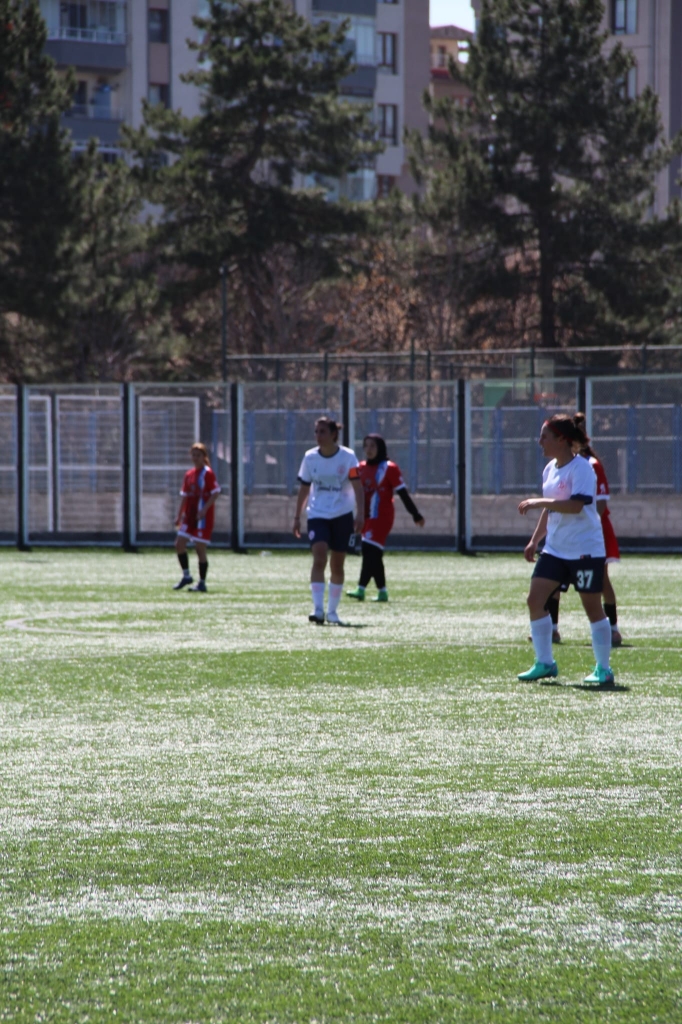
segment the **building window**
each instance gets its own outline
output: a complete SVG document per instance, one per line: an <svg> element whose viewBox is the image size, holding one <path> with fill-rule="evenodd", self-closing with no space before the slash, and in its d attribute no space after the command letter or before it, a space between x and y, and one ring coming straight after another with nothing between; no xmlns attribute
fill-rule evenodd
<svg viewBox="0 0 682 1024"><path fill-rule="evenodd" d="M393 74L397 74L397 34L381 32L377 34L377 63L380 69L383 69Z"/></svg>
<svg viewBox="0 0 682 1024"><path fill-rule="evenodd" d="M398 107L394 104L378 104L379 124L379 137L393 145L396 145L398 140Z"/></svg>
<svg viewBox="0 0 682 1024"><path fill-rule="evenodd" d="M446 46L438 45L438 51L437 66L440 68L447 68L448 64L448 55Z"/></svg>
<svg viewBox="0 0 682 1024"><path fill-rule="evenodd" d="M60 7L60 20L62 27L72 30L86 29L88 27L87 10L87 5L84 3L80 4L76 3L62 3Z"/></svg>
<svg viewBox="0 0 682 1024"><path fill-rule="evenodd" d="M354 16L350 18L350 25L347 37L355 62L359 65L368 65L373 66L375 62L375 22L373 18Z"/></svg>
<svg viewBox="0 0 682 1024"><path fill-rule="evenodd" d="M148 102L154 106L161 105L168 108L170 104L169 84L152 84L150 83L148 87Z"/></svg>
<svg viewBox="0 0 682 1024"><path fill-rule="evenodd" d="M169 39L169 35L168 30L169 26L168 17L168 11L160 9L150 9L148 13L148 38L150 43L168 43Z"/></svg>
<svg viewBox="0 0 682 1024"><path fill-rule="evenodd" d="M637 67L633 65L621 79L621 92L624 98L635 99L637 95Z"/></svg>
<svg viewBox="0 0 682 1024"><path fill-rule="evenodd" d="M381 199L387 197L393 190L396 186L396 176L379 174L377 177L377 198Z"/></svg>
<svg viewBox="0 0 682 1024"><path fill-rule="evenodd" d="M117 0L88 0L80 3L63 2L59 3L59 36L63 38L97 42L120 43L125 42L125 18L126 4Z"/></svg>
<svg viewBox="0 0 682 1024"><path fill-rule="evenodd" d="M612 0L613 4L613 30L615 34L635 34L637 31L637 0Z"/></svg>
<svg viewBox="0 0 682 1024"><path fill-rule="evenodd" d="M73 97L74 108L86 108L88 101L88 85L87 80L79 80Z"/></svg>

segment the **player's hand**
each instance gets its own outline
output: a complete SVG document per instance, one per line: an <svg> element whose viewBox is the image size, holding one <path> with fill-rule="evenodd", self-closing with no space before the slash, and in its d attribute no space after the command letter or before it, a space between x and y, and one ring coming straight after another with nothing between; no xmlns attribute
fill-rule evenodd
<svg viewBox="0 0 682 1024"><path fill-rule="evenodd" d="M420 517L420 518L415 520L416 525L423 528L425 525L425 521L424 517Z"/></svg>
<svg viewBox="0 0 682 1024"><path fill-rule="evenodd" d="M354 520L354 532L361 535L363 531L365 522L364 516L356 516Z"/></svg>
<svg viewBox="0 0 682 1024"><path fill-rule="evenodd" d="M518 506L518 510L521 515L525 515L528 511L537 507L541 507L539 504L542 499L530 498L522 501Z"/></svg>
<svg viewBox="0 0 682 1024"><path fill-rule="evenodd" d="M300 516L296 516L294 519L292 532L296 539L300 539L301 537L300 520Z"/></svg>
<svg viewBox="0 0 682 1024"><path fill-rule="evenodd" d="M531 563L535 561L537 546L533 541L530 541L524 549L524 556L525 560Z"/></svg>

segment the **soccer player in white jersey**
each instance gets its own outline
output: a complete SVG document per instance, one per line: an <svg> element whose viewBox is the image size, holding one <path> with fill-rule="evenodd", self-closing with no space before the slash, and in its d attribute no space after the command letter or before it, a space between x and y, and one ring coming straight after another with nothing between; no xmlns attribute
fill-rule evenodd
<svg viewBox="0 0 682 1024"><path fill-rule="evenodd" d="M610 666L611 626L602 606L605 548L603 531L596 504L597 484L595 472L588 461L575 453L574 446L586 444L585 432L568 415L556 414L542 424L539 442L544 456L550 460L543 471L543 498L527 498L517 506L522 515L535 508L542 512L532 537L524 551L525 560L533 563L539 541L545 536L544 548L535 566L528 597L535 662L531 669L518 675L518 679L525 681L556 677L559 671L552 652L552 621L546 603L565 584L572 584L578 592L590 623L596 666L584 683L605 686L614 686L614 676Z"/></svg>
<svg viewBox="0 0 682 1024"><path fill-rule="evenodd" d="M327 623L339 625L338 606L344 585L344 562L352 532L361 533L364 523L364 492L360 480L349 480L349 471L359 464L354 451L338 444L340 425L328 416L322 416L315 423L316 446L305 453L299 472L298 479L300 484L293 527L294 536L301 538L301 512L306 504L308 536L312 551L311 590L314 609L308 620L322 626L325 621L324 603L325 585L325 573L328 557L330 562L330 578L326 617ZM354 519L354 506L358 510Z"/></svg>

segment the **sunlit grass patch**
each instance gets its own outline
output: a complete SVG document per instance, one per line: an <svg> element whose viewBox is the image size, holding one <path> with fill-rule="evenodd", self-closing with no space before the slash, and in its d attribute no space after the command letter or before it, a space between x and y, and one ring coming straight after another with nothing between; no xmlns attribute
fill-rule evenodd
<svg viewBox="0 0 682 1024"><path fill-rule="evenodd" d="M318 628L308 625L307 555L212 555L208 595L171 591L178 568L168 553L40 552L23 555L6 551L3 560L3 699L0 703L2 878L0 889L0 1020L259 1021L678 1021L682 992L682 737L680 559L627 559L615 574L625 645L612 656L620 689L606 693L580 688L592 661L588 625L573 593L563 599L559 686L520 684L515 675L533 661L524 604L529 569L520 556L391 555L388 559L390 605L340 605L352 628Z"/></svg>

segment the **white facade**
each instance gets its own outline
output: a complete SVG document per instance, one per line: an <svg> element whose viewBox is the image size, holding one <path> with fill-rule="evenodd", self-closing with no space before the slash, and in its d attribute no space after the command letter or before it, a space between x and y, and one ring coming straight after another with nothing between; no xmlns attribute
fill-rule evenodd
<svg viewBox="0 0 682 1024"><path fill-rule="evenodd" d="M638 95L648 85L658 96L665 137L669 139L682 129L682 0L604 0L605 9L603 27L609 34L607 47L619 42L632 53L637 65L627 87ZM658 175L655 205L655 214L662 215L672 198L680 198L681 192L678 180L682 169L680 158L676 159ZM481 0L470 0L476 16L480 13Z"/></svg>
<svg viewBox="0 0 682 1024"><path fill-rule="evenodd" d="M182 81L180 76L195 67L196 53L188 48L186 40L200 38L192 18L208 13L208 0L78 0L64 5L61 0L39 0L48 28L48 51L60 66L73 65L79 85L78 100L67 120L77 146L85 145L90 136L98 136L101 147L115 152L119 126L124 122L138 128L142 122L142 101L161 102L192 116L199 112L199 94L193 86ZM372 105L385 151L378 156L374 165L340 183L341 191L354 198L370 198L393 185L410 189L403 135L405 127L426 130L427 120L420 102L429 80L429 43L428 0L290 0L298 13L312 20L350 21L349 43L353 48L357 69L343 84L342 92L349 98Z"/></svg>

